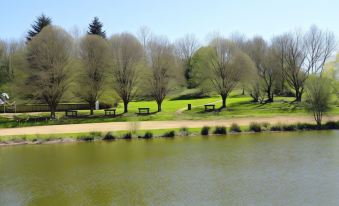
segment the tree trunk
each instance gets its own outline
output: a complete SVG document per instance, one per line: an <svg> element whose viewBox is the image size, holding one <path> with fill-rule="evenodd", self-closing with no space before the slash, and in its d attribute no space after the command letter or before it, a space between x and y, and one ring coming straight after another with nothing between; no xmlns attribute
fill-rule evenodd
<svg viewBox="0 0 339 206"><path fill-rule="evenodd" d="M222 99L222 107L220 108L226 108L226 100L227 96L225 95L221 95Z"/></svg>
<svg viewBox="0 0 339 206"><path fill-rule="evenodd" d="M51 113L50 116L51 119L56 119L56 113L55 115L56 107L57 106L50 106Z"/></svg>
<svg viewBox="0 0 339 206"><path fill-rule="evenodd" d="M158 112L161 112L162 110L162 103L161 102L157 102L158 110Z"/></svg>
<svg viewBox="0 0 339 206"><path fill-rule="evenodd" d="M246 89L242 88L242 95L245 95L245 90Z"/></svg>
<svg viewBox="0 0 339 206"><path fill-rule="evenodd" d="M124 113L127 113L128 111L128 102L126 101L124 101Z"/></svg>
<svg viewBox="0 0 339 206"><path fill-rule="evenodd" d="M296 97L295 101L297 102L301 102L302 95L302 91L300 91L300 88L295 88L295 99Z"/></svg>
<svg viewBox="0 0 339 206"><path fill-rule="evenodd" d="M93 109L92 107L90 110L90 115L93 115L94 114Z"/></svg>

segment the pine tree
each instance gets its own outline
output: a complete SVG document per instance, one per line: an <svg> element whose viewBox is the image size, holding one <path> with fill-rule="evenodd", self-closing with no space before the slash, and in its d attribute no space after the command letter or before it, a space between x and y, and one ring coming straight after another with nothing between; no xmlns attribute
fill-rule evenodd
<svg viewBox="0 0 339 206"><path fill-rule="evenodd" d="M47 15L42 14L41 16L37 17L37 20L31 25L32 27L32 29L28 31L28 34L26 38L27 40L27 42L33 40L31 39L39 33L40 33L43 28L47 26L52 24L52 20L51 18L46 16Z"/></svg>
<svg viewBox="0 0 339 206"><path fill-rule="evenodd" d="M86 33L94 35L98 35L105 39L106 38L106 34L105 31L102 30L103 24L100 22L98 17L94 17L93 21L89 24L89 31Z"/></svg>

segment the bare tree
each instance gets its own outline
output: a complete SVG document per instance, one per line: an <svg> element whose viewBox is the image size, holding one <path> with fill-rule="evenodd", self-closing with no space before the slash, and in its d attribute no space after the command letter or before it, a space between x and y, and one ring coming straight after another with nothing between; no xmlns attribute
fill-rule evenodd
<svg viewBox="0 0 339 206"><path fill-rule="evenodd" d="M103 91L103 87L105 76L105 70L108 65L108 61L107 54L108 48L106 40L97 35L86 35L82 40L80 44L80 58L82 65L82 70L79 81L79 88L81 90L77 92L78 96L84 100L89 104L90 108L90 114L93 115L93 111L95 108L95 104L101 95Z"/></svg>
<svg viewBox="0 0 339 206"><path fill-rule="evenodd" d="M139 30L137 35L144 49L146 49L147 46L149 41L150 41L152 34L150 28L146 26L141 26Z"/></svg>
<svg viewBox="0 0 339 206"><path fill-rule="evenodd" d="M276 48L281 55L283 63L283 70L284 76L288 84L294 89L295 93L296 101L301 101L302 95L304 91L304 86L306 81L310 74L321 74L323 70L323 67L326 61L331 55L336 47L335 38L333 34L329 32L323 32L314 26L305 34L298 32L286 34L276 39Z"/></svg>
<svg viewBox="0 0 339 206"><path fill-rule="evenodd" d="M123 33L112 36L110 40L112 61L113 65L112 71L113 71L112 78L113 76L113 86L115 90L122 100L124 104L124 112L127 113L128 111L128 104L132 99L136 91L136 87L138 78L138 65L142 59L143 53L142 45L139 42L133 35L127 33Z"/></svg>
<svg viewBox="0 0 339 206"><path fill-rule="evenodd" d="M171 69L173 72L173 66L175 63L174 58L173 49L168 40L163 38L153 38L148 45L148 54L149 66L151 70L151 74L149 78L150 88L151 92L151 96L154 98L157 103L158 107L158 112L161 112L162 108L162 103L168 93L169 89L169 85L171 74Z"/></svg>
<svg viewBox="0 0 339 206"><path fill-rule="evenodd" d="M191 80L193 67L192 60L193 55L199 47L199 44L197 40L194 35L186 35L186 36L182 38L177 40L175 44L176 46L176 52L180 60L184 71L184 75L187 83L188 88L193 88L194 86Z"/></svg>
<svg viewBox="0 0 339 206"><path fill-rule="evenodd" d="M226 100L231 91L236 87L243 77L243 76L248 70L253 68L253 64L250 58L244 53L237 48L234 43L221 37L216 37L210 44L211 47L215 49L210 59L210 65L212 75L211 78L212 83L216 91L221 95L222 99L222 108L226 108Z"/></svg>
<svg viewBox="0 0 339 206"><path fill-rule="evenodd" d="M263 87L263 92L267 94L267 102L273 102L274 94L274 88L275 82L278 77L279 66L278 63L279 60L276 55L274 55L272 49L266 42L263 38L259 37L255 37L250 41L248 43L247 48L247 52L255 64L257 73L259 77L259 81L264 82L260 85ZM256 87L255 91L257 91L260 84L258 81L256 84L252 84Z"/></svg>
<svg viewBox="0 0 339 206"><path fill-rule="evenodd" d="M30 73L27 84L36 99L43 101L49 105L51 113L51 118L55 118L55 112L58 104L67 88L67 83L68 74L67 70L69 62L69 53L71 45L70 36L64 31L62 29L51 26L47 26L35 37L28 43L28 60L30 67Z"/></svg>

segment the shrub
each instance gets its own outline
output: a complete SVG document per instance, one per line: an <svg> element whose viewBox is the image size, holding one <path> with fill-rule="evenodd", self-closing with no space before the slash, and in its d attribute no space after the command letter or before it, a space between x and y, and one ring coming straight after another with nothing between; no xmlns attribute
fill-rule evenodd
<svg viewBox="0 0 339 206"><path fill-rule="evenodd" d="M296 125L296 129L299 130L314 130L318 127L316 125L307 123L299 123Z"/></svg>
<svg viewBox="0 0 339 206"><path fill-rule="evenodd" d="M189 134L189 132L187 128L186 127L182 127L184 128L181 128L179 132L181 136L188 136Z"/></svg>
<svg viewBox="0 0 339 206"><path fill-rule="evenodd" d="M132 139L132 134L133 133L129 132L125 134L121 137L124 139Z"/></svg>
<svg viewBox="0 0 339 206"><path fill-rule="evenodd" d="M94 138L98 138L102 137L102 133L100 132L90 132L90 136L92 136Z"/></svg>
<svg viewBox="0 0 339 206"><path fill-rule="evenodd" d="M143 137L143 138L148 139L154 138L153 137L153 133L149 131L145 132L145 133Z"/></svg>
<svg viewBox="0 0 339 206"><path fill-rule="evenodd" d="M256 132L261 132L262 130L261 125L257 123L253 122L251 123L250 123L249 127L249 131Z"/></svg>
<svg viewBox="0 0 339 206"><path fill-rule="evenodd" d="M265 122L260 125L262 125L262 129L267 130L269 130L270 126L270 123L266 122Z"/></svg>
<svg viewBox="0 0 339 206"><path fill-rule="evenodd" d="M331 121L327 122L326 123L324 126L325 129L339 129L339 122Z"/></svg>
<svg viewBox="0 0 339 206"><path fill-rule="evenodd" d="M234 123L232 123L229 130L231 131L229 132L238 132L236 133L241 132L241 130L238 124Z"/></svg>
<svg viewBox="0 0 339 206"><path fill-rule="evenodd" d="M175 135L175 131L171 130L172 131L165 132L163 135L163 137L174 137Z"/></svg>
<svg viewBox="0 0 339 206"><path fill-rule="evenodd" d="M201 135L205 135L203 136L209 135L209 133L210 127L206 126L204 126L201 130Z"/></svg>
<svg viewBox="0 0 339 206"><path fill-rule="evenodd" d="M93 141L94 140L94 136L89 136L91 135L87 136L82 136L78 137L78 140L83 141ZM49 141L48 139L47 141Z"/></svg>
<svg viewBox="0 0 339 206"><path fill-rule="evenodd" d="M117 138L110 132L106 133L106 134L103 138L103 140L109 141L114 140Z"/></svg>
<svg viewBox="0 0 339 206"><path fill-rule="evenodd" d="M214 129L214 134L227 134L227 131L225 126L216 126L215 131Z"/></svg>
<svg viewBox="0 0 339 206"><path fill-rule="evenodd" d="M286 125L283 125L282 128L283 131L296 131L297 129L296 125L290 124Z"/></svg>
<svg viewBox="0 0 339 206"><path fill-rule="evenodd" d="M274 125L270 127L270 131L282 131L282 125L281 124L277 124L275 125Z"/></svg>

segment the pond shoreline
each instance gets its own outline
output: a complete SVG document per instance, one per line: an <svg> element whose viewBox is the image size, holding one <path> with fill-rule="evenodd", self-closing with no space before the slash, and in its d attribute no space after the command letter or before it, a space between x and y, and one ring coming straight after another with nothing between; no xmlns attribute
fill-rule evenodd
<svg viewBox="0 0 339 206"><path fill-rule="evenodd" d="M253 131L229 132L222 134L210 133L206 135L202 135L201 132L190 132L185 134L181 133L175 134L174 136L168 137L161 135L156 135L148 138L141 136L137 136L133 135L133 137L129 138L120 137L112 139L107 140L102 137L99 137L91 139L72 138L68 136L62 137L58 137L50 139L38 139L34 141L26 140L20 139L22 140L16 140L0 141L0 147L12 146L29 145L40 145L59 144L80 143L103 142L112 142L120 140L130 141L135 140L148 140L162 138L167 139L183 137L192 137L201 136L205 137L218 136L237 135L246 134L274 133L297 132L320 131L339 130L339 121L336 122L338 127L334 128L310 129L298 129L276 130L274 131L268 128L258 131ZM174 130L167 130L166 129L167 133ZM152 132L152 130L148 130L147 132ZM291 125L294 126L296 125ZM203 128L198 128L201 129ZM126 132L129 133L131 132Z"/></svg>

